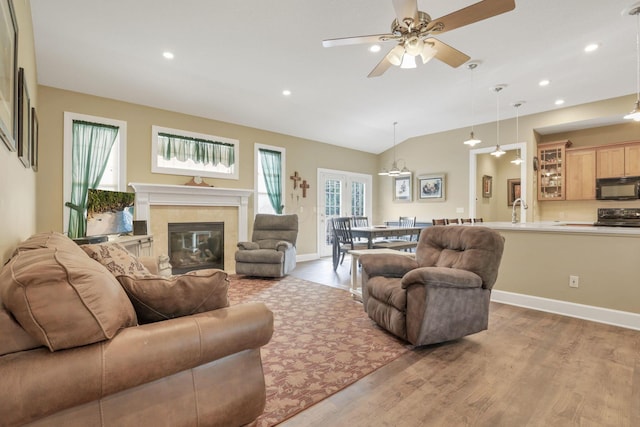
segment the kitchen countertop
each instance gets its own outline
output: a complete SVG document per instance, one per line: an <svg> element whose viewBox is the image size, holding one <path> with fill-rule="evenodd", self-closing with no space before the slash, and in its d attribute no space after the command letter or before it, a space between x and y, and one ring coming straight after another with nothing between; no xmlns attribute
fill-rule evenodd
<svg viewBox="0 0 640 427"><path fill-rule="evenodd" d="M630 236L640 236L640 227L620 227L594 226L592 222L572 221L551 221L547 222L537 222L517 223L513 224L510 222L486 222L479 224L484 226L498 230L530 232L550 232L584 234L609 235Z"/></svg>

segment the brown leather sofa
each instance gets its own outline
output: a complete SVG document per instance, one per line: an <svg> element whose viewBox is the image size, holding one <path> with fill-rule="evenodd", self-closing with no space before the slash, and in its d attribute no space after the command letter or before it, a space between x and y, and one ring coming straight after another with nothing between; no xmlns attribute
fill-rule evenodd
<svg viewBox="0 0 640 427"><path fill-rule="evenodd" d="M475 226L440 226L428 227L421 232L414 259L401 255L389 254L370 254L361 256L363 300L365 310L371 319L390 332L415 345L433 344L455 339L487 329L491 290L496 280L504 246L504 238L493 229Z"/></svg>
<svg viewBox="0 0 640 427"><path fill-rule="evenodd" d="M69 239L57 233L42 233L34 236L21 244L0 274L0 425L67 426L238 426L250 423L262 413L265 403L265 385L259 349L270 340L273 329L273 315L262 303L253 303L228 306L226 273L219 271L194 275L187 282L203 282L214 280L225 296L207 294L205 304L196 303L187 316L173 317L147 305L147 309L166 319L141 325L129 298L136 289L125 291L114 275ZM175 279L146 276L142 278L125 272L128 278L141 286L176 288ZM215 303L224 307L203 311L204 306Z"/></svg>

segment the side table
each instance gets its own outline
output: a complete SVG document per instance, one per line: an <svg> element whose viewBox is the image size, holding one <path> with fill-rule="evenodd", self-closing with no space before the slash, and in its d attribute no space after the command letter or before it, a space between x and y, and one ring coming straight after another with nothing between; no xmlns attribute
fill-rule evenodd
<svg viewBox="0 0 640 427"><path fill-rule="evenodd" d="M351 281L350 292L354 298L362 301L362 286L361 279L358 274L358 261L360 256L366 254L393 254L412 257L415 257L415 253L395 250L391 249L382 248L380 249L360 249L347 251L351 256L352 265L351 266Z"/></svg>

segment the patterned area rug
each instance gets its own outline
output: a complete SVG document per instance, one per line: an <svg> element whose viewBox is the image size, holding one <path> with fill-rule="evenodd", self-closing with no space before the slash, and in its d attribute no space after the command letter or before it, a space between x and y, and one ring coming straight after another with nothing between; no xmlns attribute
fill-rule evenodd
<svg viewBox="0 0 640 427"><path fill-rule="evenodd" d="M271 426L283 421L351 384L407 352L409 347L374 324L364 312L361 304L353 300L347 291L288 276L280 280L258 279L231 275L229 297L232 305L252 301L262 301L274 312L274 333L270 342L262 348L262 357L265 376L267 396L265 411L254 425L258 426Z"/></svg>

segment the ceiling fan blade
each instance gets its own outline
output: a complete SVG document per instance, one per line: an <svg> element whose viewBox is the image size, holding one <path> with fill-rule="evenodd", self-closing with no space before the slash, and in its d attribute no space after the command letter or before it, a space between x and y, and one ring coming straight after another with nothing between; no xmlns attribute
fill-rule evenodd
<svg viewBox="0 0 640 427"><path fill-rule="evenodd" d="M403 24L405 18L409 18L413 19L414 24L418 22L418 15L417 0L393 0L393 6L396 13L396 16L399 24L403 25L404 27L408 27Z"/></svg>
<svg viewBox="0 0 640 427"><path fill-rule="evenodd" d="M381 76L383 74L392 66L391 62L387 59L387 55L385 55L382 59L371 72L367 76L368 78Z"/></svg>
<svg viewBox="0 0 640 427"><path fill-rule="evenodd" d="M462 52L436 39L432 38L425 39L425 43L431 43L437 51L434 57L454 68L456 68L468 61L470 57Z"/></svg>
<svg viewBox="0 0 640 427"><path fill-rule="evenodd" d="M385 41L398 39L398 37L392 34L376 34L378 35L373 35L350 37L345 38L327 39L322 41L323 47L332 47L350 45L372 43L385 42Z"/></svg>
<svg viewBox="0 0 640 427"><path fill-rule="evenodd" d="M484 0L437 19L433 19L429 25L427 30L439 34L464 26L513 10L515 7L515 0Z"/></svg>

